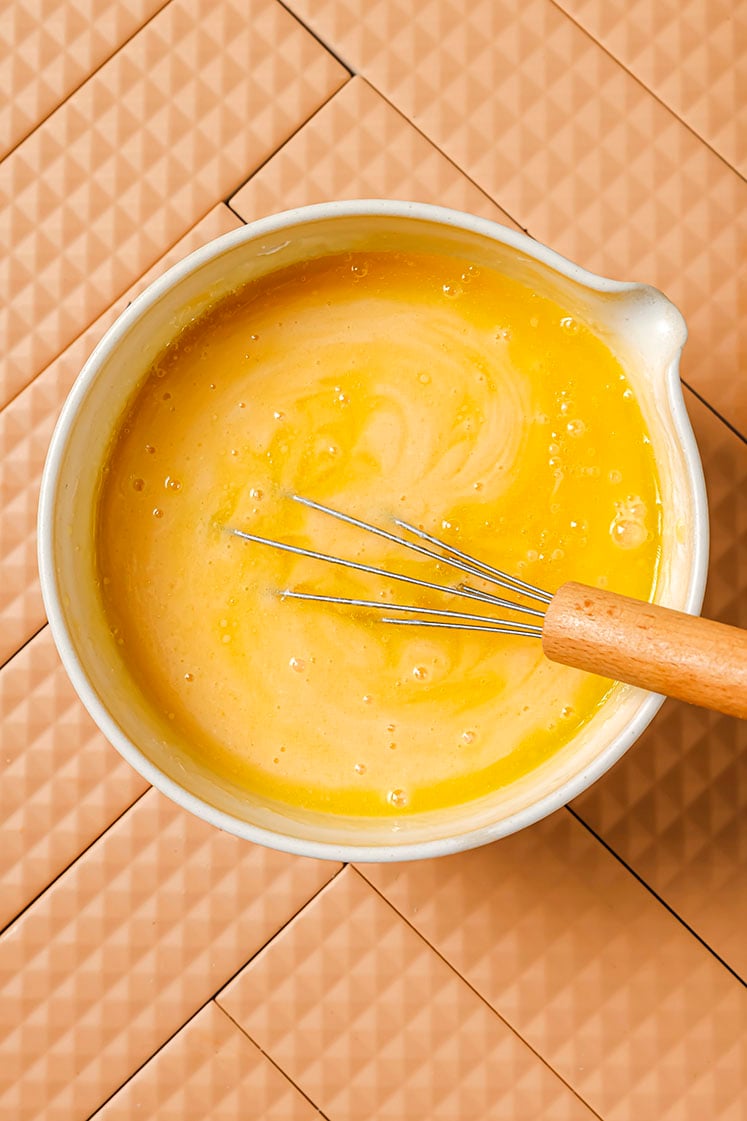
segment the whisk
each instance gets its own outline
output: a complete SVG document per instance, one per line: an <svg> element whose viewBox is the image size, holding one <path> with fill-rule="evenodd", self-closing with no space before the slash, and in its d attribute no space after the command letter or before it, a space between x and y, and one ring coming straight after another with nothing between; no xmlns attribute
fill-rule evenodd
<svg viewBox="0 0 747 1121"><path fill-rule="evenodd" d="M452 587L232 528L231 533L246 541L470 601L474 611L434 608L289 590L279 592L282 597L371 610L387 625L467 630L541 640L544 653L550 660L742 718L747 718L747 634L745 630L575 582L565 583L553 594L494 567L397 517L392 522L409 537L397 534L301 496L291 495L292 500L500 589L512 598L488 592L463 582ZM518 615L516 620L484 614L489 607Z"/></svg>

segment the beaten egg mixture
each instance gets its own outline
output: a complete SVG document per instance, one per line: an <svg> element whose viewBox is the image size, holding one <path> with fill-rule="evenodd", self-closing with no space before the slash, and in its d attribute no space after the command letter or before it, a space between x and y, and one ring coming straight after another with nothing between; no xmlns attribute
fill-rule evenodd
<svg viewBox="0 0 747 1121"><path fill-rule="evenodd" d="M138 684L172 724L175 739L224 781L279 804L348 815L403 815L473 800L524 775L569 741L606 699L611 682L548 662L537 639L455 630L386 626L373 612L281 598L286 589L474 611L469 602L275 551L230 535L231 527L456 586L459 574L291 501L293 492L390 529L399 516L498 567L551 591L570 578L647 599L654 588L660 544L660 509L655 462L643 418L624 371L604 342L565 309L499 272L448 257L386 252L334 256L282 269L228 296L184 330L153 364L123 419L102 478L97 537L100 586L113 633ZM521 618L484 604L487 615Z"/></svg>

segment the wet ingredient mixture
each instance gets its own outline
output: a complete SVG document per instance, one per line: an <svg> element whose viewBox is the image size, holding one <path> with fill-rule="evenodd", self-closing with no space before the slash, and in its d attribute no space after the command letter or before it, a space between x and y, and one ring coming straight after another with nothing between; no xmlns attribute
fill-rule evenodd
<svg viewBox="0 0 747 1121"><path fill-rule="evenodd" d="M552 591L571 578L647 599L654 587L660 539L657 473L646 427L625 373L604 342L565 309L502 274L454 258L390 252L340 255L290 267L248 285L193 323L154 363L124 418L103 474L98 523L100 586L111 626L134 678L170 723L175 739L227 783L287 806L352 815L402 815L462 803L512 782L551 757L604 702L612 683L547 662L536 639L385 626L368 612L281 599L285 588L461 609L465 603L243 542L225 531L230 526L446 583L459 583L459 575L300 506L286 496L298 493L386 527L398 515L495 565Z"/></svg>

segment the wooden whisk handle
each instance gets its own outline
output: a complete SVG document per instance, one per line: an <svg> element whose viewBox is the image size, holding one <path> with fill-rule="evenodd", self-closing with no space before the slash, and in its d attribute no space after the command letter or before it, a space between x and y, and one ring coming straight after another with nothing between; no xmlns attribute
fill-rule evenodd
<svg viewBox="0 0 747 1121"><path fill-rule="evenodd" d="M747 718L747 631L578 583L566 583L556 593L546 611L542 639L545 655L552 660L738 717Z"/></svg>

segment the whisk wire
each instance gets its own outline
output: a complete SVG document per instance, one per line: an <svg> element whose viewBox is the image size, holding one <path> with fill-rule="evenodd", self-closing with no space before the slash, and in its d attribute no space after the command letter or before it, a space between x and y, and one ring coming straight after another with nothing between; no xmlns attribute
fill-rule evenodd
<svg viewBox="0 0 747 1121"><path fill-rule="evenodd" d="M484 579L492 581L510 591L522 594L548 604L552 598L550 594L538 587L491 566L448 544L436 537L405 521L394 518L395 524L415 535L441 548L450 556L466 562L472 567L472 574L478 574Z"/></svg>
<svg viewBox="0 0 747 1121"><path fill-rule="evenodd" d="M435 591L448 593L470 599L475 599L471 592L420 579L377 567L293 545L233 528L231 532L237 537L254 543L266 545L276 549L354 570L360 571ZM491 602L532 615L542 617L542 613L532 608L491 598Z"/></svg>
<svg viewBox="0 0 747 1121"><path fill-rule="evenodd" d="M413 612L428 615L476 622L490 625L492 629L514 633L520 633L535 636L541 635L541 627L528 623L520 623L473 614L443 609L427 608L422 606L387 603L379 601L302 592L288 589L280 593L282 599L286 598L386 611ZM400 619L384 619L380 621L399 623L408 621Z"/></svg>
<svg viewBox="0 0 747 1121"><path fill-rule="evenodd" d="M457 570L497 584L519 595L523 590L507 582L513 577L484 565L414 526L395 518L395 524L443 549L447 555L443 555L410 541L403 537L314 501L294 494L291 499L305 506L376 535L442 564L446 564ZM546 603L552 598L541 590L517 580L526 589L523 594ZM491 600L497 605L540 615L543 613L495 597Z"/></svg>
<svg viewBox="0 0 747 1121"><path fill-rule="evenodd" d="M542 632L540 628L535 628L531 630L487 625L467 624L460 622L433 621L422 619L408 619L383 617L380 622L392 625L428 627L446 629L456 629L464 631L488 632L497 634L539 638Z"/></svg>
<svg viewBox="0 0 747 1121"><path fill-rule="evenodd" d="M435 561L499 586L515 595L521 595L547 605L552 597L542 589L512 576L480 561L403 520L393 519L396 525L443 551L437 552L381 528L307 498L292 494L293 501L385 539ZM415 613L434 617L429 619L386 616L381 620L387 624L476 630L529 637L541 637L542 624L501 619L450 610L296 591L287 589L279 593L280 597L404 613ZM345 568L507 609L543 620L545 611L505 599L462 582L455 587L421 579L358 561L351 560L232 528L231 533L244 540Z"/></svg>

